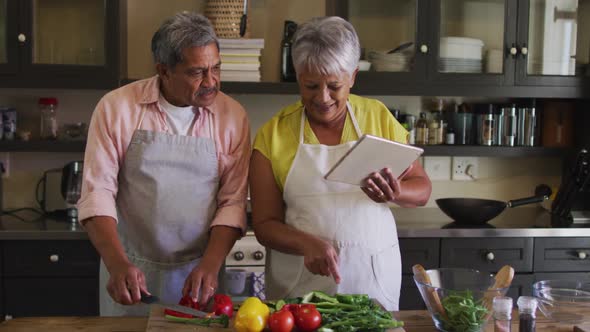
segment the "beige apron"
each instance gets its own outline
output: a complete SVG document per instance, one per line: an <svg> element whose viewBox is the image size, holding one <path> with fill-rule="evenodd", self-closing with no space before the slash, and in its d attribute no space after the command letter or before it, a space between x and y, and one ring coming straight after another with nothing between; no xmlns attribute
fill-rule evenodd
<svg viewBox="0 0 590 332"><path fill-rule="evenodd" d="M133 135L119 174L119 190L117 195L118 225L118 233L130 261L145 274L148 290L168 303L176 303L180 300L185 279L198 263L207 246L209 226L216 210L216 196L218 188L218 163L214 141L210 138L174 135L140 129L144 113ZM115 303L106 291L109 273L101 262L100 285L100 312L102 316L148 316L149 306L142 304L126 306ZM209 117L209 131L212 138L212 121Z"/></svg>
<svg viewBox="0 0 590 332"><path fill-rule="evenodd" d="M267 298L272 299L301 296L312 290L320 290L329 293L365 293L380 302L388 310L398 310L399 295L401 284L401 262L395 220L387 204L376 203L369 199L358 186L328 181L323 178L329 169L355 142L350 142L334 146L304 143L305 110L302 113L298 149L286 180L283 195L286 205L286 223L298 229L331 241L339 254L339 270L341 277L341 283L337 285L332 278L312 274L305 268L302 256L291 255L272 250L267 258L266 288ZM362 135L351 108L346 105L358 137Z"/></svg>

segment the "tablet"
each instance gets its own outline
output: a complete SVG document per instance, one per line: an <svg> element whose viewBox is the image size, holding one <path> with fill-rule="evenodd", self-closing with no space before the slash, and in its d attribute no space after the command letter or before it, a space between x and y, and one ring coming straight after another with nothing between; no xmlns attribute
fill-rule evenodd
<svg viewBox="0 0 590 332"><path fill-rule="evenodd" d="M371 173L382 170L384 168L390 168L392 172L395 176L399 176L423 153L423 149L413 146L392 141L382 138L365 134L336 162L324 177L326 180L339 182L361 186L363 180Z"/></svg>

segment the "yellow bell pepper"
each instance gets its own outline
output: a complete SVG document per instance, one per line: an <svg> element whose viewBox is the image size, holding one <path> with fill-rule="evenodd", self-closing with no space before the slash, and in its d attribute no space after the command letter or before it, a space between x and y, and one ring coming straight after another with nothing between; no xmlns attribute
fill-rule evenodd
<svg viewBox="0 0 590 332"><path fill-rule="evenodd" d="M235 317L234 327L237 332L260 332L265 328L269 315L269 309L267 305L263 303L256 297L248 297L243 303L238 310Z"/></svg>

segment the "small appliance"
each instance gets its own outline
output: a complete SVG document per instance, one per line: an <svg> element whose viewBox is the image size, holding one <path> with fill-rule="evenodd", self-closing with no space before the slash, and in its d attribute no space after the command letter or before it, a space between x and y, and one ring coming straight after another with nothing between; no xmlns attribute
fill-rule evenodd
<svg viewBox="0 0 590 332"><path fill-rule="evenodd" d="M74 161L65 165L62 172L61 189L62 196L63 196L67 205L66 212L69 223L78 223L78 211L76 205L81 195L81 189L83 178L83 161Z"/></svg>

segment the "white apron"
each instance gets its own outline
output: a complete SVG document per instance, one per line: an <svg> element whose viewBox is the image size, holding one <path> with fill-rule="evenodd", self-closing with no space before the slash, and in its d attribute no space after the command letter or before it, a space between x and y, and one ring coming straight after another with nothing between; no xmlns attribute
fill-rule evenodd
<svg viewBox="0 0 590 332"><path fill-rule="evenodd" d="M381 303L387 310L394 311L398 310L399 295L401 284L401 262L395 220L387 204L374 203L358 186L328 181L323 178L332 165L356 142L350 142L334 146L304 143L305 110L302 114L298 149L285 183L283 196L286 204L286 223L298 229L331 241L339 254L339 270L341 277L341 284L336 284L333 278L312 274L305 268L303 256L289 255L272 249L267 257L266 288L267 298L272 299L301 296L310 291L319 290L329 293L346 293L367 294ZM349 105L346 105L358 137L362 134Z"/></svg>
<svg viewBox="0 0 590 332"><path fill-rule="evenodd" d="M209 225L216 211L216 197L218 186L218 163L214 141L210 138L174 135L140 129L144 113L133 135L118 177L119 189L117 196L118 226L118 233L130 261L145 274L147 289L167 303L178 303L181 297L185 279L198 263L207 246ZM150 306L143 304L126 306L115 303L105 289L110 275L101 261L100 278L100 315L105 316L148 316ZM211 118L209 118L209 133L212 138Z"/></svg>

